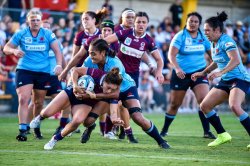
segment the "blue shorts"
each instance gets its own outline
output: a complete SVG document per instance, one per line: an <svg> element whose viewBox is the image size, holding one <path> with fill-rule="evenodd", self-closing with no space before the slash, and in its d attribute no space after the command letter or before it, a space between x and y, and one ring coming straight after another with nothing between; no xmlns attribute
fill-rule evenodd
<svg viewBox="0 0 250 166"><path fill-rule="evenodd" d="M205 77L197 78L196 82L191 79L191 75L194 73L190 73L186 74L184 79L180 79L177 75L175 70L173 70L170 82L170 89L173 90L183 90L185 91L190 87L192 90L196 85L201 84L209 84L208 80L206 76ZM197 71L196 72L202 71L204 69Z"/></svg>
<svg viewBox="0 0 250 166"><path fill-rule="evenodd" d="M78 100L75 96L73 92L73 90L72 86L67 87L64 91L67 93L71 106L82 104L87 105L93 107L98 101L99 100L90 99Z"/></svg>
<svg viewBox="0 0 250 166"><path fill-rule="evenodd" d="M133 87L130 88L124 92L120 92L119 96L119 100L123 101L121 102L131 99L135 99L139 100L139 97L137 89L134 85Z"/></svg>
<svg viewBox="0 0 250 166"><path fill-rule="evenodd" d="M48 90L47 91L46 97L47 96L51 96L51 95L60 93L62 90L62 86L60 81L59 81L57 76L50 76L49 82L49 86L50 86Z"/></svg>
<svg viewBox="0 0 250 166"><path fill-rule="evenodd" d="M225 91L229 94L230 94L230 90L234 88L238 88L240 89L247 94L248 90L249 92L250 86L250 82L249 82L242 80L238 79L234 79L227 81L221 79L219 83L216 86L215 84L215 88L220 89Z"/></svg>
<svg viewBox="0 0 250 166"><path fill-rule="evenodd" d="M136 85L137 89L138 88L139 82L139 74L140 76L139 70L138 72L130 73L126 73L129 74L131 78L135 81Z"/></svg>
<svg viewBox="0 0 250 166"><path fill-rule="evenodd" d="M17 69L16 72L16 88L18 88L25 85L30 84L34 84L33 89L46 90L49 88L49 81L50 75L49 73L39 72L30 71L21 69Z"/></svg>

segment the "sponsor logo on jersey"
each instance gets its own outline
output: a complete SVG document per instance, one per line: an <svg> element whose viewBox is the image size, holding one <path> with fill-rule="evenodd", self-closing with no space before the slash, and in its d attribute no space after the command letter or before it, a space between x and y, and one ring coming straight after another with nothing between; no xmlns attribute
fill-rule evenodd
<svg viewBox="0 0 250 166"><path fill-rule="evenodd" d="M217 63L221 63L227 61L222 57L213 57L213 61Z"/></svg>
<svg viewBox="0 0 250 166"><path fill-rule="evenodd" d="M141 51L127 46L123 44L122 43L120 49L122 53L133 57L140 58L141 58L144 52L145 51Z"/></svg>
<svg viewBox="0 0 250 166"><path fill-rule="evenodd" d="M186 46L184 47L184 51L189 52L202 51L204 51L205 50L204 45L196 45L194 46Z"/></svg>
<svg viewBox="0 0 250 166"><path fill-rule="evenodd" d="M51 36L51 38L55 38L56 37L54 33L52 33Z"/></svg>
<svg viewBox="0 0 250 166"><path fill-rule="evenodd" d="M132 40L131 38L127 37L124 42L126 45L130 45Z"/></svg>
<svg viewBox="0 0 250 166"><path fill-rule="evenodd" d="M226 49L227 48L235 45L234 44L233 42L228 42L226 43L225 44Z"/></svg>
<svg viewBox="0 0 250 166"><path fill-rule="evenodd" d="M32 43L32 38L30 37L25 37L25 43Z"/></svg>
<svg viewBox="0 0 250 166"><path fill-rule="evenodd" d="M30 51L45 51L46 50L46 46L44 45L25 45L25 50Z"/></svg>

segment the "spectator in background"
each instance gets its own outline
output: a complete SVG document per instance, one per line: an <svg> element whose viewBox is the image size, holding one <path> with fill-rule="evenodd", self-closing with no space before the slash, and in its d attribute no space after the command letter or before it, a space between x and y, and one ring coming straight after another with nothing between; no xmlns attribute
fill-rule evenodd
<svg viewBox="0 0 250 166"><path fill-rule="evenodd" d="M169 10L172 16L172 18L173 28L175 25L179 25L180 26L181 25L181 21L183 12L183 7L181 6L182 0L175 0L175 3L171 5L170 9Z"/></svg>
<svg viewBox="0 0 250 166"><path fill-rule="evenodd" d="M226 23L225 32L225 33L231 37L233 37L234 33L233 25L231 21L229 21Z"/></svg>
<svg viewBox="0 0 250 166"><path fill-rule="evenodd" d="M108 9L108 15L106 19L113 20L113 6L114 5L110 4L110 0L105 0L104 4L102 6L103 9L104 7Z"/></svg>
<svg viewBox="0 0 250 166"><path fill-rule="evenodd" d="M167 28L165 27L169 25L172 26L172 21L171 17L167 16L167 18L166 16L160 24L161 28L164 30Z"/></svg>
<svg viewBox="0 0 250 166"><path fill-rule="evenodd" d="M243 31L242 27L243 25L242 21L237 21L236 24L236 29L234 29L233 39L235 40L238 45L243 39Z"/></svg>
<svg viewBox="0 0 250 166"><path fill-rule="evenodd" d="M142 108L142 112L143 111L150 113L152 112L151 105L151 103L153 99L153 84L154 78L150 76L149 67L148 69L144 69L140 74L139 84L138 89L138 93L139 95Z"/></svg>

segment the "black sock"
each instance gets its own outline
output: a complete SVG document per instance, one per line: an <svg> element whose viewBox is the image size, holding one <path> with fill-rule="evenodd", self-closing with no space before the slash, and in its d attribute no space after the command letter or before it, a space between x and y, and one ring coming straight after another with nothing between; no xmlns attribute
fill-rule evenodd
<svg viewBox="0 0 250 166"><path fill-rule="evenodd" d="M247 115L247 117L243 120L240 121L243 126L248 133L250 137L250 117ZM247 114L247 113L246 113Z"/></svg>
<svg viewBox="0 0 250 166"><path fill-rule="evenodd" d="M204 114L200 109L198 112L202 125L204 132L204 133L208 133L210 130L209 122L207 118L206 118Z"/></svg>
<svg viewBox="0 0 250 166"><path fill-rule="evenodd" d="M156 140L159 145L163 143L164 142L165 142L160 135L157 128L156 127L151 121L150 124L151 122L151 127L146 131L145 132L154 139Z"/></svg>
<svg viewBox="0 0 250 166"><path fill-rule="evenodd" d="M221 133L225 132L225 130L222 125L219 117L215 111L213 110L211 111L207 114L206 115L207 118L211 124L215 129L217 133L217 134L221 134Z"/></svg>
<svg viewBox="0 0 250 166"><path fill-rule="evenodd" d="M56 140L59 141L63 139L65 137L62 137L61 132L57 134L54 136L55 141Z"/></svg>
<svg viewBox="0 0 250 166"><path fill-rule="evenodd" d="M162 130L163 133L167 133L168 131L168 129L172 122L175 118L175 115L171 115L167 113L165 113L165 122L163 127Z"/></svg>

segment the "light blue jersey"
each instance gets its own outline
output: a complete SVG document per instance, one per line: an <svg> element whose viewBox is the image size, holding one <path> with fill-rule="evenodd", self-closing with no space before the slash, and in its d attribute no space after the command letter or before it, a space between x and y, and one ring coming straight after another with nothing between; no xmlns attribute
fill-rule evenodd
<svg viewBox="0 0 250 166"><path fill-rule="evenodd" d="M181 68L185 73L193 73L206 67L205 52L209 50L210 50L210 43L204 34L203 34L199 31L197 36L196 38L192 38L188 31L185 29L176 34L174 38L173 38L170 45L176 47L179 51L176 57L177 62Z"/></svg>
<svg viewBox="0 0 250 166"><path fill-rule="evenodd" d="M21 50L25 53L23 57L19 59L17 67L17 69L21 69L38 72L42 72L49 73L50 71L49 62L48 55L49 57L50 44L56 40L55 34L53 33L49 30L42 28L41 27L36 37L33 37L29 28L30 27L28 27L24 29L14 34L14 35L11 40L11 43L16 46L20 46Z"/></svg>
<svg viewBox="0 0 250 166"><path fill-rule="evenodd" d="M114 58L107 56L106 57L106 62L104 66L104 71L107 72L111 71L112 68L117 67L118 67L120 71L120 75L121 75L123 79L120 89L121 92L125 92L127 90L131 87L136 86L134 81L125 71L125 69L122 63L119 58L115 57ZM87 57L83 64L83 66L91 68L98 68L98 65L93 63L90 57Z"/></svg>
<svg viewBox="0 0 250 166"><path fill-rule="evenodd" d="M54 51L51 49L49 51L49 58L50 70L50 74L51 76L55 76L54 69L56 66L57 65L56 58ZM58 41L58 43L61 53L63 52L63 48L62 44Z"/></svg>
<svg viewBox="0 0 250 166"><path fill-rule="evenodd" d="M240 60L240 64L237 66L232 70L224 74L223 74L221 78L226 81L231 80L236 78L242 80L244 80L250 82L250 76L247 72L245 68L242 63L241 59L237 46L235 42L232 38L225 34L222 34L219 39L217 43L213 49L213 43L211 44L212 58L215 63L217 63L219 70L223 70L228 64L230 60L230 59L227 54L227 52L234 50L238 50L237 51L238 54L235 56L238 56Z"/></svg>

